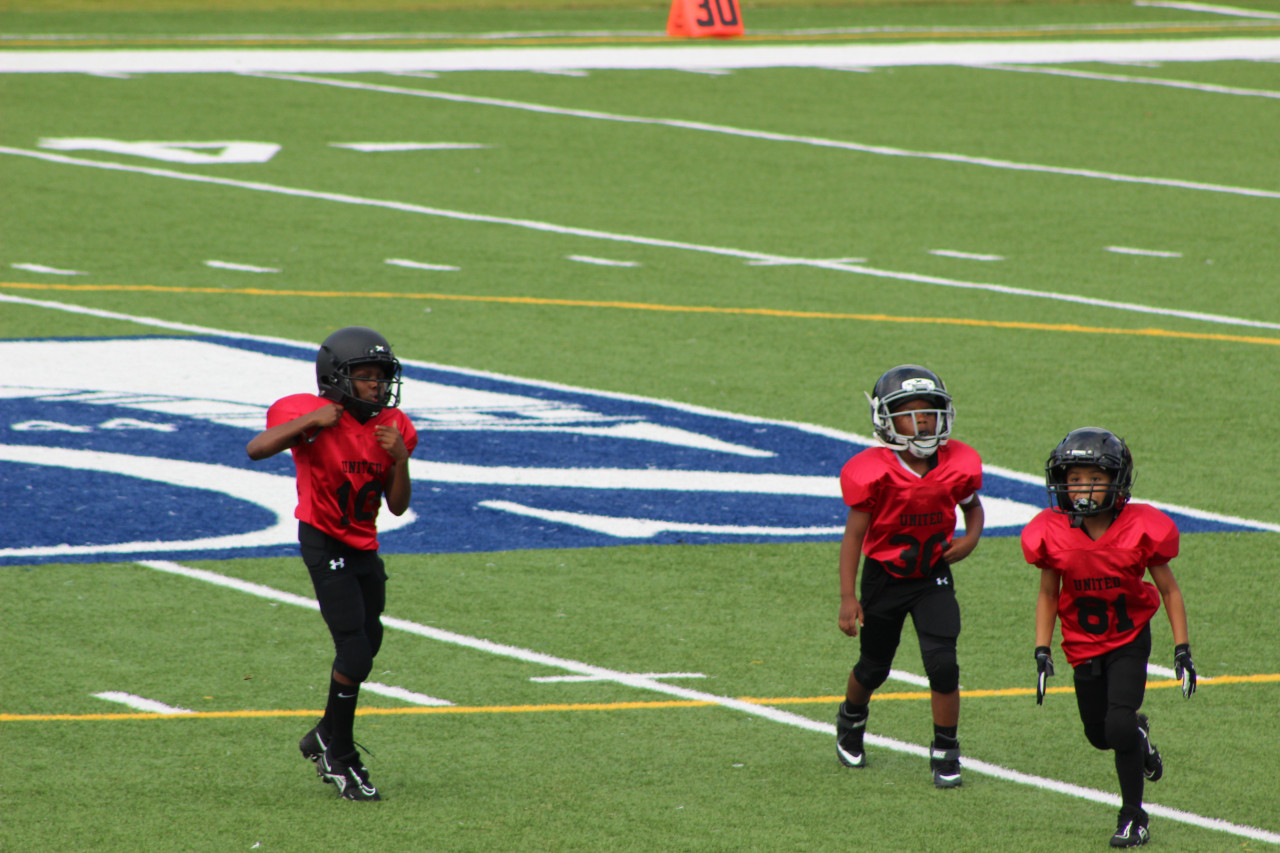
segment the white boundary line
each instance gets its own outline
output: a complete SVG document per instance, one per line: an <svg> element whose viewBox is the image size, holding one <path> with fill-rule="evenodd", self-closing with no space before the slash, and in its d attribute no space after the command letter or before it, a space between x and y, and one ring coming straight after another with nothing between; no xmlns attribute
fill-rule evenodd
<svg viewBox="0 0 1280 853"><path fill-rule="evenodd" d="M238 48L63 50L28 50L0 51L0 73L113 73L117 74L273 72L294 73L371 73L479 71L668 70L729 70L759 68L872 67L985 64L1056 64L1081 62L1210 61L1280 58L1280 39L1264 36L1176 39L990 41L980 39L943 43L924 34L920 40L893 44L813 45L715 45L665 42L657 46L497 47L399 50L320 48Z"/></svg>
<svg viewBox="0 0 1280 853"><path fill-rule="evenodd" d="M180 172L167 169L81 159L53 153L0 146L0 153L43 160L54 163L145 175L359 206L379 208L462 221L502 225L567 236L703 253L754 261L799 265L888 279L1060 301L1152 315L1180 318L1225 325L1280 330L1280 324L1199 312L1184 311L1066 294L1052 293L990 283L971 282L926 275L893 271L835 261L795 258L760 252L609 232L533 220L494 216L356 196ZM1280 192L1240 191L1280 199Z"/></svg>
<svg viewBox="0 0 1280 853"><path fill-rule="evenodd" d="M573 673L691 701L706 702L757 717L831 737L835 737L835 725L776 708L672 685L643 674L631 674L444 630L397 618L384 616L383 625L428 639L498 656L560 669ZM139 565L158 571L208 583L271 600L318 610L318 604L313 600L240 579L167 561L141 561ZM963 765L968 771L1114 807L1121 805L1118 795L1013 770L966 756ZM1143 803L1150 815L1280 846L1280 833L1203 816L1153 803ZM925 758L930 754L926 747L868 733L866 740L870 745Z"/></svg>

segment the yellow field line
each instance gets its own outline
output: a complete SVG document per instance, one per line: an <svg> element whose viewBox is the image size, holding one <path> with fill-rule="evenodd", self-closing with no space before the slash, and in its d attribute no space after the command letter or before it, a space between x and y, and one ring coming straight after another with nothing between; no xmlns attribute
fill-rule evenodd
<svg viewBox="0 0 1280 853"><path fill-rule="evenodd" d="M437 714L478 714L639 710L712 707L719 704L712 701L680 700L661 700L601 703L574 703L526 705L462 706L422 706L395 708L361 708L356 713L363 716L391 716ZM0 723L27 722L100 721L179 719L281 718L286 717L318 717L322 710L248 710L171 713L142 712L132 713L68 714L0 714ZM844 700L842 695L813 697L740 697L739 701L762 705L810 704L833 704ZM1280 683L1280 673L1239 676L1225 676L1199 679L1199 685ZM1035 688L1008 688L988 690L963 690L966 699L1035 695ZM928 691L875 693L873 701L918 700L931 698ZM1177 688L1182 681L1175 679L1148 683L1150 689ZM1056 686L1048 689L1048 693L1058 694L1072 692L1072 686Z"/></svg>
<svg viewBox="0 0 1280 853"><path fill-rule="evenodd" d="M619 301L585 300L515 296L492 296L436 293L360 292L142 285L47 284L0 282L0 288L73 292L128 292L235 295L301 298L390 299L471 302L547 306L600 308L659 312L759 316L793 319L845 320L886 323L942 325L1072 333L1168 338L1280 346L1280 337L1271 337L1185 332L1158 328L1130 329L1062 324L987 320L947 317L908 317L880 314L863 314L758 308L676 305Z"/></svg>

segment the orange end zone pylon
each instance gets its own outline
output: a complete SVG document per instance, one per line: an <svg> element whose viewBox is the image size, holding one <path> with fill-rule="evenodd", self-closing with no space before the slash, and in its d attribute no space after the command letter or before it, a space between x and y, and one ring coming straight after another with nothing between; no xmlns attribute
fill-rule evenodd
<svg viewBox="0 0 1280 853"><path fill-rule="evenodd" d="M667 22L667 35L673 37L729 37L743 35L744 29L737 0L673 0Z"/></svg>

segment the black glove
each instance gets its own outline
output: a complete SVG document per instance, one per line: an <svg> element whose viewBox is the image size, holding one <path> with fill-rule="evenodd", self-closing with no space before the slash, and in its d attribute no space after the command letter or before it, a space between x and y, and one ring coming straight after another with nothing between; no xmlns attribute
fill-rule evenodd
<svg viewBox="0 0 1280 853"><path fill-rule="evenodd" d="M1174 663L1175 675L1182 680L1182 691L1185 698L1189 698L1196 690L1197 677L1190 651L1189 644L1183 643L1175 646Z"/></svg>
<svg viewBox="0 0 1280 853"><path fill-rule="evenodd" d="M1037 705L1042 705L1046 691L1046 678L1055 674L1049 646L1039 646L1034 649L1038 674L1036 699Z"/></svg>

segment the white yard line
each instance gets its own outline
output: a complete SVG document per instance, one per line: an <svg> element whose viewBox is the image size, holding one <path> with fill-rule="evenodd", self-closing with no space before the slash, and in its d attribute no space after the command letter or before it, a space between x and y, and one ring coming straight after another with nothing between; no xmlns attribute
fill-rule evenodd
<svg viewBox="0 0 1280 853"><path fill-rule="evenodd" d="M263 73L245 75L288 81L510 109L546 114L622 123L660 126L760 140L804 145L878 155L938 161L972 166L1192 190L1214 192L1250 197L1280 198L1280 191L1147 176L1141 176L971 156L956 153L923 151L865 144L835 139L769 132L703 122L658 118L558 107L542 104L364 82L294 74Z"/></svg>
<svg viewBox="0 0 1280 853"><path fill-rule="evenodd" d="M1170 251L1142 249L1132 247L1114 246L1106 246L1104 250L1112 253L1151 257L1166 258L1181 258L1183 253Z"/></svg>
<svg viewBox="0 0 1280 853"><path fill-rule="evenodd" d="M641 674L632 674L448 631L393 617L383 616L384 626L428 639L503 657L560 669L577 674L691 701L705 702L786 725L834 738L836 726L777 708L681 687ZM314 600L236 578L167 561L141 561L140 566L242 592L266 599L319 610ZM1121 804L1117 795L1065 782L1024 773L966 756L963 760L967 771L1115 807ZM1280 844L1280 833L1165 807L1155 803L1145 803L1144 807L1150 815L1273 844ZM927 758L929 748L869 733L865 738L868 745Z"/></svg>
<svg viewBox="0 0 1280 853"><path fill-rule="evenodd" d="M453 706L452 702L412 691L402 688L371 681L365 681L361 686L361 690L400 700L414 705L434 707L441 706Z"/></svg>
<svg viewBox="0 0 1280 853"><path fill-rule="evenodd" d="M1157 78L1114 74L1055 68L1018 65L987 65L978 67L994 70L1039 74L1131 84L1153 85L1212 93L1280 99L1280 91L1251 89Z"/></svg>
<svg viewBox="0 0 1280 853"><path fill-rule="evenodd" d="M113 691L108 691L92 694L97 698L116 703L123 704L140 712L173 715L191 714L196 713L189 709L172 706L129 693Z"/></svg>
<svg viewBox="0 0 1280 853"><path fill-rule="evenodd" d="M461 221L502 225L561 235L718 255L746 260L802 265L854 274L947 287L995 292L1010 295L1054 300L1137 313L1179 318L1233 326L1280 330L1280 324L1206 313L1177 310L1060 293L1038 291L992 283L972 282L817 259L794 258L761 252L609 232L532 220L503 217L320 191L180 172L167 169L76 158L49 152L0 146L0 153L39 159L54 163L145 175L188 182L238 188L254 191L433 216ZM1249 191L1248 194L1280 198L1280 192Z"/></svg>
<svg viewBox="0 0 1280 853"><path fill-rule="evenodd" d="M217 260L205 260L204 265L213 268L255 273L278 273L281 271L276 268L270 268Z"/></svg>
<svg viewBox="0 0 1280 853"><path fill-rule="evenodd" d="M1134 6L1141 6L1176 9L1186 11L1192 11L1236 17L1273 20L1280 19L1280 13L1235 7L1191 2L1177 2L1173 0L1136 0Z"/></svg>

